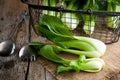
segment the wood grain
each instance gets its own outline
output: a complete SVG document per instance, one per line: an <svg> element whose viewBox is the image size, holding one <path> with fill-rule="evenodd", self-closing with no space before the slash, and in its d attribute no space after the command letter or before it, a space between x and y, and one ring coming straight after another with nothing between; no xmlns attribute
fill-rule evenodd
<svg viewBox="0 0 120 80"><path fill-rule="evenodd" d="M18 53L21 47L26 44L25 34L25 27L24 22L20 27L20 28L15 37L14 40L16 44L16 48L17 47L15 52L14 55L7 57L0 57L0 80L24 80L25 75L27 67L27 62L22 62L18 57ZM17 18L20 16L22 11L24 10L28 10L26 5L20 2L20 0L0 0L0 42L6 40L7 40L8 37L11 31L16 23ZM31 62L30 67L29 75L28 76L28 80L70 80L71 77L71 80L76 80L80 79L77 77L81 77L81 76L73 72L70 72L73 74L67 73L60 75L57 76L55 73L56 68L57 66L56 64L46 60L40 57L35 62ZM30 38L32 39L30 40L34 41L38 41L47 42L47 40L46 39L36 35L35 34L33 31L32 34L33 35L35 36ZM110 80L120 80L120 74L114 74L116 75L108 76ZM89 78L88 80L93 80L93 78ZM75 75L75 77L74 78L71 76ZM120 51L117 49L114 50L118 51L116 50ZM115 46L117 43L113 45ZM104 69L107 71L109 71L108 70ZM118 48L120 46L116 47ZM108 65L110 65L109 62ZM114 65L113 68L115 68ZM105 74L104 72L103 76ZM97 73L96 76L98 76ZM115 65L117 65L116 63ZM112 69L108 69L110 70ZM118 71L117 73L119 73ZM108 79L107 77L106 79ZM109 61L109 58L108 59Z"/></svg>

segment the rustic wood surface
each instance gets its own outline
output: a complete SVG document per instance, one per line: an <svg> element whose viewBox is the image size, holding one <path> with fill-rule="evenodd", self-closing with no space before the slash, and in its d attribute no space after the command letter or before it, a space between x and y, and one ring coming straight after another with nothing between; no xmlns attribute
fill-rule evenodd
<svg viewBox="0 0 120 80"><path fill-rule="evenodd" d="M16 19L21 13L22 9L26 9L26 6L21 3L19 2L21 1L15 0L0 0L0 42L6 40L10 32L10 29L13 28L14 24L15 26ZM24 80L25 70L24 65L23 67L24 63L20 62L19 61L17 58L17 54L14 55L9 57L0 57L1 62L0 66L1 64L0 73L0 80Z"/></svg>
<svg viewBox="0 0 120 80"><path fill-rule="evenodd" d="M14 55L12 55L8 57L0 57L0 80L25 80L25 75L27 68L27 62L23 62L18 58L18 54L21 47L26 44L25 31L25 23L23 23L18 27L20 27L18 32L17 30L17 34L12 38L16 44L16 49ZM17 19L18 21L20 17L22 12L25 10L28 10L27 6L20 2L20 0L0 0L0 42L1 42L8 39L9 36L11 32L14 28L14 27L17 23ZM35 62L32 62L30 66L29 77L28 75L28 80L54 80L54 76L53 78L52 76L39 62L39 61Z"/></svg>
<svg viewBox="0 0 120 80"><path fill-rule="evenodd" d="M25 27L24 23L21 25L19 30L14 38L15 44L16 42L16 47L17 47L15 51L14 55L7 57L0 57L0 80L23 80L25 79L25 75L27 67L27 62L22 62L18 57L18 53L21 47L26 44L25 31ZM8 39L10 32L13 28L16 23L17 17L18 19L20 15L23 10L27 10L27 6L26 5L21 3L20 0L0 0L0 42ZM71 72L73 74L65 73L61 75L57 75L55 74L55 70L57 66L55 63L48 61L41 57L39 57L36 62L31 62L30 67L29 75L28 76L28 80L77 80L80 78L77 78L82 76L77 75L74 77L72 77L74 73L75 74L77 74L78 73ZM116 74L112 74L111 72L111 76L107 76L107 74L104 73L105 77L108 77L105 79L114 80L120 80L120 76L119 71L118 71L116 71ZM119 42L108 46L107 52L110 50L112 53L112 48L118 52L120 53L119 46L116 46L118 43L120 46L120 40ZM35 37L31 37L31 40L34 41L38 41L46 42L46 39L39 37L36 34L35 36L33 30L32 32L34 36ZM114 65L118 65L115 63L113 63L113 69L114 68L117 68L115 69L118 70L118 69L119 68L114 66ZM90 77L90 78L86 80L94 80L94 79ZM96 74L94 76L96 75L96 77L102 75ZM112 70L107 68L106 73L107 73L108 70ZM117 48L116 50L114 47L114 46ZM107 57L109 61L110 58ZM111 66L108 62L107 64ZM114 51L113 55L115 53ZM105 57L102 58L105 59ZM112 45L113 47L111 47ZM108 54L110 53L106 53ZM102 78L101 80L103 80Z"/></svg>

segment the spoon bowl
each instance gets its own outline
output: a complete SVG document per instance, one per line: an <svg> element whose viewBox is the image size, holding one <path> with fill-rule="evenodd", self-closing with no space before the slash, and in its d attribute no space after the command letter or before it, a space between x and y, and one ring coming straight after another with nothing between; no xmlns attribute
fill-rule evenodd
<svg viewBox="0 0 120 80"><path fill-rule="evenodd" d="M26 45L22 47L19 52L19 57L22 61L27 62L28 62L27 70L26 71L25 76L25 80L28 80L28 77L30 64L31 61L35 61L36 59L35 55L33 54L28 45Z"/></svg>
<svg viewBox="0 0 120 80"><path fill-rule="evenodd" d="M19 52L19 57L20 57L22 61L26 61L30 60L31 61L35 61L35 59L36 61L35 56L30 49L28 45L26 45L22 47Z"/></svg>
<svg viewBox="0 0 120 80"><path fill-rule="evenodd" d="M13 54L15 49L15 43L14 42L10 40L7 40L0 43L0 56L5 57L9 56Z"/></svg>

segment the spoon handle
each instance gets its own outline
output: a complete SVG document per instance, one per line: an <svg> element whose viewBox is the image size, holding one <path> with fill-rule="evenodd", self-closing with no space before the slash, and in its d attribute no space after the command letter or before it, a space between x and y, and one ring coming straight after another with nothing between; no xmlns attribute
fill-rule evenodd
<svg viewBox="0 0 120 80"><path fill-rule="evenodd" d="M23 20L23 16L22 18L21 16L17 18L16 23L11 32L10 33L9 37L8 38L8 39L12 39L13 41L12 37L13 38L17 32L18 29Z"/></svg>
<svg viewBox="0 0 120 80"><path fill-rule="evenodd" d="M30 60L28 58L28 62L27 69L25 75L25 80L28 80L29 71L30 65Z"/></svg>
<svg viewBox="0 0 120 80"><path fill-rule="evenodd" d="M30 33L31 35L30 30L30 18L29 14L25 11L25 14L24 12L25 16L24 14L23 16L26 26L26 40L28 44L30 41Z"/></svg>
<svg viewBox="0 0 120 80"><path fill-rule="evenodd" d="M22 24L23 21L25 21L26 33L26 37L27 43L30 42L30 24L29 20L30 22L30 17L27 12L28 11L23 11L21 16L18 18L17 17L16 24L13 28L8 38L8 39L12 39L13 41L13 37L17 34L18 29L19 29L21 24Z"/></svg>

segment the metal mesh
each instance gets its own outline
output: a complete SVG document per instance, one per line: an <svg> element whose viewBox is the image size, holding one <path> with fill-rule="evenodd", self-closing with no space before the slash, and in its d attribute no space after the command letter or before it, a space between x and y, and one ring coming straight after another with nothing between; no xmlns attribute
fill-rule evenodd
<svg viewBox="0 0 120 80"><path fill-rule="evenodd" d="M119 21L120 13L118 12L114 12L100 11L86 10L88 11L78 10L67 10L62 7L56 8L57 7L44 6L39 4L42 4L42 1L36 0L29 0L27 3L29 7L29 10L30 14L33 27L34 27L34 25L40 21L40 17L44 14L46 14L59 17L64 23L66 25L69 27L71 32L75 35L85 36L95 38L100 40L104 42L105 43L113 43L118 41L120 32L120 19ZM77 19L72 16L76 15L80 16L79 17L84 15L89 17L88 20L85 20L88 22L87 26L89 26L88 29L84 29L84 20L80 19L82 18ZM95 22L95 26L92 26L93 23L92 20L94 16L97 16L95 21L93 22ZM112 18L112 20L108 19L111 18ZM92 29L93 27L93 31Z"/></svg>

